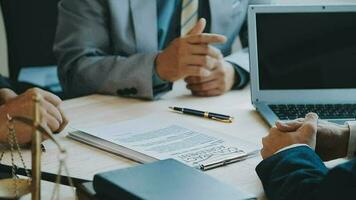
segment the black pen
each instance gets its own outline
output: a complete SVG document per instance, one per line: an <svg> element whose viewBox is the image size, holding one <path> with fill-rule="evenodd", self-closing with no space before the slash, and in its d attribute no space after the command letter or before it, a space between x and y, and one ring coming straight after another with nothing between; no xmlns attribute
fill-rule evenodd
<svg viewBox="0 0 356 200"><path fill-rule="evenodd" d="M226 115L214 113L202 111L185 108L173 107L168 107L172 110L183 114L193 115L194 116L202 117L218 121L228 123L232 123L233 117Z"/></svg>

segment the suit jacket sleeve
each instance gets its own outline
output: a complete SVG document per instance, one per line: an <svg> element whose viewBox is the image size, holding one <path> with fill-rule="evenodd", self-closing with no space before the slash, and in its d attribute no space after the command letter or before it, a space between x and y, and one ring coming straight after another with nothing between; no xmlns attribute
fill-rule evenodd
<svg viewBox="0 0 356 200"><path fill-rule="evenodd" d="M356 195L356 160L353 160L329 170L313 150L305 146L301 146L283 151L263 161L257 166L256 171L261 180L267 196L271 200L291 200L295 199L302 200L353 199Z"/></svg>
<svg viewBox="0 0 356 200"><path fill-rule="evenodd" d="M239 33L239 38L241 42L242 48L242 49L235 52L225 58L226 60L234 65L236 74L238 74L240 78L240 81L236 83L233 87L233 89L238 89L242 88L248 84L250 78L249 74L250 68L249 58L248 39L248 30L247 21L246 19ZM270 4L272 0L249 0L248 5L266 4Z"/></svg>
<svg viewBox="0 0 356 200"><path fill-rule="evenodd" d="M11 85L9 83L4 77L0 75L0 89L5 88L10 88L11 90Z"/></svg>
<svg viewBox="0 0 356 200"><path fill-rule="evenodd" d="M240 89L244 87L248 84L249 80L249 63L248 42L247 25L247 21L246 20L241 29L239 34L239 38L241 42L242 48L242 49L236 52L234 52L230 55L225 58L225 60L229 62L234 66L235 72L239 77L239 81L236 81L235 86L234 84L233 89Z"/></svg>
<svg viewBox="0 0 356 200"><path fill-rule="evenodd" d="M54 48L59 64L59 77L64 90L70 97L79 96L95 93L100 93L114 95L118 95L152 99L157 91L168 90L170 85L166 84L154 91L152 80L155 60L157 53L139 53L131 55L113 55L111 45L109 22L109 12L106 1L88 0L63 0L58 4L59 13L57 30Z"/></svg>

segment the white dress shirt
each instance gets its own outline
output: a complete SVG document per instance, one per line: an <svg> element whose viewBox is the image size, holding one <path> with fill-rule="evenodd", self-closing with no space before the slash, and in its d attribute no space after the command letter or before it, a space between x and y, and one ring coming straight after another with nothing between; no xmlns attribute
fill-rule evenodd
<svg viewBox="0 0 356 200"><path fill-rule="evenodd" d="M351 159L351 158L355 157L356 149L356 121L352 121L347 123L349 126L350 130L350 134L348 146L348 150L347 157Z"/></svg>

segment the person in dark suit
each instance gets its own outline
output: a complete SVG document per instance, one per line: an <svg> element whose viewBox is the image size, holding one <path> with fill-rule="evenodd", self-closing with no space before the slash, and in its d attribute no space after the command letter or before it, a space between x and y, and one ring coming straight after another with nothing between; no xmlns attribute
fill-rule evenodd
<svg viewBox="0 0 356 200"><path fill-rule="evenodd" d="M5 78L0 75L0 88L3 88L10 87L9 83L8 82Z"/></svg>
<svg viewBox="0 0 356 200"><path fill-rule="evenodd" d="M256 171L262 182L267 197L271 200L294 199L305 200L349 199L356 199L356 159L354 159L356 147L356 124L351 122L343 126L319 120L317 114L311 113L304 119L300 119L286 123L281 122L277 122L275 127L271 129L268 135L262 139L263 147L261 154L264 160L256 167ZM322 162L347 156L350 160L329 170Z"/></svg>
<svg viewBox="0 0 356 200"><path fill-rule="evenodd" d="M43 127L54 132L59 132L64 129L67 124L67 120L60 107L61 102L62 102L60 98L53 94L38 88L34 88L28 89L23 93L22 92L19 96L16 92L16 87L12 84L5 78L0 75L0 143L7 142L7 127L8 115L13 116L21 116L29 118L32 118L33 114L33 103L32 99L35 94L39 95L42 97L40 101L41 108L42 124ZM17 139L20 144L25 144L31 141L31 127L15 122L15 126L17 134ZM15 83L16 85L21 83Z"/></svg>

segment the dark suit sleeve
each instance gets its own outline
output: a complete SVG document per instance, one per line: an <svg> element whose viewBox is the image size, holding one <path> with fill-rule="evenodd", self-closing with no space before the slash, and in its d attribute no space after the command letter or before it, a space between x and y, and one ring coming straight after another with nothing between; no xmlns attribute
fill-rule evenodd
<svg viewBox="0 0 356 200"><path fill-rule="evenodd" d="M250 76L249 77L249 72L246 71L246 70L239 66L233 66L235 67L235 71L238 75L239 73L239 82L235 84L233 88L235 89L239 89L243 88L248 84ZM239 36L240 36L241 44L243 48L248 48L248 30L247 21L246 19L241 29Z"/></svg>
<svg viewBox="0 0 356 200"><path fill-rule="evenodd" d="M0 75L0 89L3 88L11 88L11 85L9 83L7 79Z"/></svg>
<svg viewBox="0 0 356 200"><path fill-rule="evenodd" d="M241 67L233 63L230 63L233 65L235 72L235 73L238 77L236 81L235 79L235 83L232 88L234 90L241 89L245 87L248 84L249 80L249 73Z"/></svg>
<svg viewBox="0 0 356 200"><path fill-rule="evenodd" d="M232 88L234 90L241 89L245 87L249 82L250 77L249 72L245 68L249 66L242 66L237 63L240 63L235 61L237 60L229 58L231 59L226 60L229 62L233 65L235 72L235 73L238 77L237 76L237 80L235 80L235 83ZM245 20L240 30L239 35L242 47L243 49L238 53L246 54L245 59L248 59L248 35L247 24L247 20Z"/></svg>
<svg viewBox="0 0 356 200"><path fill-rule="evenodd" d="M306 146L302 146L283 151L263 161L257 166L256 171L261 180L267 196L269 200L290 200L297 199L299 200L352 199L356 197L356 160L353 160L329 170L313 150Z"/></svg>
<svg viewBox="0 0 356 200"><path fill-rule="evenodd" d="M239 34L242 47L245 48L249 47L248 46L248 29L247 20L245 20L245 21L241 28L240 34Z"/></svg>

